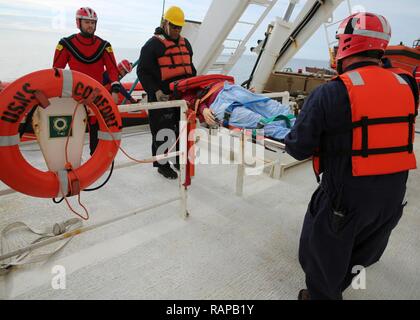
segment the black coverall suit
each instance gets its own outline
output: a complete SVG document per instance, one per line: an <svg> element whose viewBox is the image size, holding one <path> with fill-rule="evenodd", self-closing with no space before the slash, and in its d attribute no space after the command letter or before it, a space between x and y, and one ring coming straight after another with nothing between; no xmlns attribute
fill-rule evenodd
<svg viewBox="0 0 420 320"><path fill-rule="evenodd" d="M359 265L366 267L378 261L386 248L391 232L401 218L408 175L407 171L393 174L356 177L352 176L351 156L320 156L323 169L322 181L312 196L304 221L299 248L299 261L305 273L307 286L311 299L342 299L342 293L351 283L353 277L352 268ZM296 122L290 133L285 137L286 151L296 159L303 160L313 155L316 148L320 147L323 153L330 155L339 150L352 150L352 132L337 134L328 134L347 127L351 124L351 109L346 87L340 80L336 79L318 88L308 97ZM404 74L400 74L412 89L415 101L418 107L418 91L412 79ZM346 71L369 65L376 64L371 62L360 62L350 66Z"/></svg>
<svg viewBox="0 0 420 320"><path fill-rule="evenodd" d="M137 68L137 76L148 96L148 102L157 102L155 92L161 89L164 94L170 94L169 84L174 81L185 78L185 76L176 77L168 80L162 81L160 68L158 64L158 58L163 56L165 51L165 45L158 39L152 36L141 49L139 61ZM152 110L149 111L149 123L152 135L152 155L156 156L159 147L167 141L158 141L158 132L163 129L169 129L175 132L177 138L179 134L179 123L180 119L179 108L176 107L172 108L168 108ZM167 159L152 163L154 167L169 166ZM162 28L157 28L154 34L163 34L168 40L168 37ZM185 39L186 45L190 53L192 59L193 52L189 41ZM193 76L196 76L196 69L192 66ZM177 157L174 163L179 163L179 157ZM176 149L179 150L179 142Z"/></svg>

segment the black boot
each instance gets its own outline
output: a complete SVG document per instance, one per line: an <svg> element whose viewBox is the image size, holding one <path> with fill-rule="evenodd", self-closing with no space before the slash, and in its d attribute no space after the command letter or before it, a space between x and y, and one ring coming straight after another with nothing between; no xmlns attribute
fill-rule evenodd
<svg viewBox="0 0 420 320"><path fill-rule="evenodd" d="M298 295L298 300L310 300L310 298L309 291L307 289L304 289L300 290L300 291Z"/></svg>
<svg viewBox="0 0 420 320"><path fill-rule="evenodd" d="M174 180L172 179L177 179L178 177L177 173L169 166L163 166L158 168L158 172L166 178L169 179Z"/></svg>
<svg viewBox="0 0 420 320"><path fill-rule="evenodd" d="M174 168L178 171L180 171L180 164L179 163L175 163L174 166Z"/></svg>

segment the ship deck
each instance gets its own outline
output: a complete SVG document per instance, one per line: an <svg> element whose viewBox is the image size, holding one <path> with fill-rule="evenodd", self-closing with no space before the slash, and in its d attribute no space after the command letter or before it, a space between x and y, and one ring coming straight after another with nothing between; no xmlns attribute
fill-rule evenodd
<svg viewBox="0 0 420 320"><path fill-rule="evenodd" d="M298 291L305 287L304 276L298 261L298 247L300 233L306 208L316 184L311 165L307 162L291 168L279 179L272 179L265 174L246 177L242 197L235 196L236 165L199 165L188 193L188 209L190 216L185 220L181 218L179 202L173 202L76 236L59 252L46 262L19 268L0 278L0 297L6 299L261 299L296 299ZM420 219L420 171L416 169L410 173L407 195L408 202L401 220L391 237L387 250L379 262L367 270L367 290L346 290L344 299L420 299L420 255L418 251ZM119 153L116 159L116 168L109 183L97 192L82 192L82 201L89 210L91 217L84 225L90 225L123 215L128 212L164 201L179 195L178 182L164 179L149 165L134 164ZM0 229L15 221L23 221L32 226L44 227L74 217L65 204L56 205L51 200L34 198L10 191L3 183L0 187ZM150 134L146 131L124 133L122 145L132 155L139 158L150 158ZM54 276L51 269L58 264L66 268L66 290L53 289L51 283ZM43 160L36 144L29 143L21 146L25 155L31 162L41 164ZM23 234L10 242L16 246L33 238ZM415 149L419 155L420 146L417 138Z"/></svg>

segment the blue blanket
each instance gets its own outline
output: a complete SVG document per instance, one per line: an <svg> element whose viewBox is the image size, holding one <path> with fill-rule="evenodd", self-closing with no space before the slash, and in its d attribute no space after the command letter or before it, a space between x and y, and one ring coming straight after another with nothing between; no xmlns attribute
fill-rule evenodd
<svg viewBox="0 0 420 320"><path fill-rule="evenodd" d="M223 121L226 113L230 114L229 125L241 128L256 129L261 120L281 115L285 116L290 115L290 111L289 107L269 98L253 93L246 89L238 85L232 85L226 82L224 86L213 103L210 107L219 121ZM271 137L280 140L284 138L290 130L287 126L285 120L280 120L264 125L264 136ZM293 126L295 119L291 119L291 125Z"/></svg>

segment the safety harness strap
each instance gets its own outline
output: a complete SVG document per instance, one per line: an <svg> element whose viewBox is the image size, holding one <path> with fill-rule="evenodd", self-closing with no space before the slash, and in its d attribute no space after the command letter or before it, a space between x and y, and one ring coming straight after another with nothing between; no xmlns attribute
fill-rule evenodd
<svg viewBox="0 0 420 320"><path fill-rule="evenodd" d="M185 64L187 63L178 64L172 63L174 64L166 65L160 65L161 68L168 68L172 69L178 67L185 67L192 66L192 64Z"/></svg>
<svg viewBox="0 0 420 320"><path fill-rule="evenodd" d="M396 123L401 123L410 122L411 118L414 115L410 114L409 116L394 117L374 118L362 117L362 120L358 121L352 123L352 128L362 127L364 125L362 124L364 120L365 124L369 126L370 125L391 124ZM367 118L365 119L363 120L363 118Z"/></svg>
<svg viewBox="0 0 420 320"><path fill-rule="evenodd" d="M175 53L164 53L166 54L162 57L167 57L182 56L186 56L190 54L187 52L177 52Z"/></svg>
<svg viewBox="0 0 420 320"><path fill-rule="evenodd" d="M244 105L238 102L234 102L226 108L224 114L223 122L223 126L227 127L229 126L230 118L232 114L233 111L238 107L242 106Z"/></svg>
<svg viewBox="0 0 420 320"><path fill-rule="evenodd" d="M265 125L281 120L285 121L287 128L291 128L291 120L295 118L293 115L279 115L268 118L265 118L260 120L257 126L257 129L262 129Z"/></svg>
<svg viewBox="0 0 420 320"><path fill-rule="evenodd" d="M229 125L229 121L233 110L240 106L244 106L255 103L260 102L266 101L270 99L271 98L265 97L264 98L253 100L245 103L235 102L234 102L225 109L224 117L223 122L223 126L227 127Z"/></svg>
<svg viewBox="0 0 420 320"><path fill-rule="evenodd" d="M188 52L188 47L184 44L172 44L174 45L170 45L166 47L166 51L171 49L178 48L180 49L183 48L187 49ZM165 56L167 55L166 53Z"/></svg>
<svg viewBox="0 0 420 320"><path fill-rule="evenodd" d="M410 146L406 144L406 146L395 147L383 148L372 148L374 149L363 148L360 150L352 150L351 155L354 156L359 156L366 157L370 155L376 155L387 154L403 152L409 152L410 148ZM411 146L411 150L412 150L412 146Z"/></svg>
<svg viewBox="0 0 420 320"><path fill-rule="evenodd" d="M409 117L408 126L409 124L409 131L408 144L408 148L409 148L408 152L411 153L413 152L413 145L414 129L415 119L416 115L412 114L410 114Z"/></svg>
<svg viewBox="0 0 420 320"><path fill-rule="evenodd" d="M335 150L334 152L324 151L320 151L314 152L314 156L325 157L330 157L353 156L363 156L387 154L403 152L410 152L410 148L412 151L412 145L408 145L404 146L384 148L374 148L363 150L364 149L348 151L350 150Z"/></svg>
<svg viewBox="0 0 420 320"><path fill-rule="evenodd" d="M368 117L362 117L361 119L362 137L362 148L361 152L363 157L368 157Z"/></svg>
<svg viewBox="0 0 420 320"><path fill-rule="evenodd" d="M352 155L358 155L359 151L361 152L361 156L366 158L370 155L384 154L400 152L407 152L412 153L413 149L413 130L415 118L414 114L410 114L406 117L398 117L378 118L370 119L367 117L362 117L360 121L352 123L353 128L361 127L362 131L362 150L353 150ZM369 131L368 129L369 125L387 124L391 124L394 123L408 123L408 146L393 147L389 148L369 149L368 143L369 139Z"/></svg>
<svg viewBox="0 0 420 320"><path fill-rule="evenodd" d="M199 105L205 101L213 94L219 90L224 87L224 81L212 85L207 92L202 98L196 99L195 104L195 112L197 112Z"/></svg>
<svg viewBox="0 0 420 320"><path fill-rule="evenodd" d="M415 115L413 114L408 115L410 116L391 117L377 118L368 118L364 120L364 124L367 124L368 126L375 125L387 124L402 123L409 123L413 124L414 123ZM350 126L338 130L334 130L330 131L327 133L325 133L325 135L330 136L332 136L351 132L354 128L362 127L362 120L358 121L352 122L351 128Z"/></svg>

